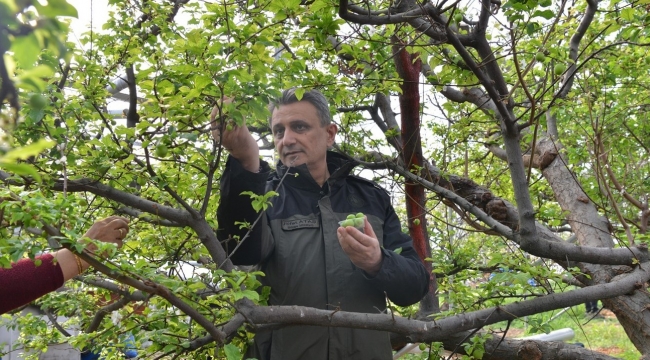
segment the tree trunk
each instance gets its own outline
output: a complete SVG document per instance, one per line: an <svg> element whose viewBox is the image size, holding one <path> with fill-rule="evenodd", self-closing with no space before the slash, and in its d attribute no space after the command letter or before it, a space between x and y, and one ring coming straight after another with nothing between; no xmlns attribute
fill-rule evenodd
<svg viewBox="0 0 650 360"><path fill-rule="evenodd" d="M421 61L418 54L410 54L396 40L394 47L396 69L402 81L401 86L402 92L399 98L401 117L402 155L407 169L419 173L424 164L421 142L420 129L420 109L419 76L421 68ZM424 187L416 182L407 180L405 184L406 206L408 221L409 233L413 239L415 248L430 275L429 289L428 293L420 303L420 317L439 312L439 303L437 295L437 282L430 263L424 259L431 258L431 249L428 238L426 219L426 199Z"/></svg>
<svg viewBox="0 0 650 360"><path fill-rule="evenodd" d="M575 177L566 166L566 161L561 154L561 145L547 137L540 140L537 145L536 150L541 156L553 152L560 153L546 168L542 169L543 174L554 191L555 196L563 211L568 213L567 219L575 234L579 245L607 247L613 247L614 243L611 233L611 226L607 219L599 213L595 205L586 195ZM635 291L631 294L610 299L603 300L603 304L615 314L635 347L646 357L650 354L650 298L645 284L639 284L639 291ZM592 284L597 284L609 282L622 270L618 267L589 264L580 264L581 270L590 275L591 279L584 280Z"/></svg>

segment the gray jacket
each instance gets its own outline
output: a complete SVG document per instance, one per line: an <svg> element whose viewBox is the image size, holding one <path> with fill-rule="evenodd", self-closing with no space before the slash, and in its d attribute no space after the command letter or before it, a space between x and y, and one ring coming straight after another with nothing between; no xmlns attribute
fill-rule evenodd
<svg viewBox="0 0 650 360"><path fill-rule="evenodd" d="M290 174L282 179L288 169L279 163L274 173L264 161L261 173L252 173L245 170L237 160L229 158L221 183L221 202L217 213L219 222L218 237L223 240L235 235L242 237L247 232L234 225L235 221L247 221L252 224L258 214L252 209L250 197L240 194L244 191L252 191L259 194L275 189L278 193L262 220L231 258L236 265L259 265L266 276L260 280L271 288L269 305L297 305L325 309L377 314L386 310L386 296L399 307L417 303L427 293L429 276L414 249L411 238L403 232L387 193L373 182L349 174L356 163L332 152L328 152L328 165L331 176L322 188L315 182L304 165L289 169ZM388 333L371 330L308 326L295 326L256 334L255 343L255 356L259 359L285 360L296 359L393 359ZM372 277L354 266L342 249L336 235L338 223L349 214L360 212L366 215L382 246L383 260L379 273ZM236 245L236 241L225 241L229 254Z"/></svg>

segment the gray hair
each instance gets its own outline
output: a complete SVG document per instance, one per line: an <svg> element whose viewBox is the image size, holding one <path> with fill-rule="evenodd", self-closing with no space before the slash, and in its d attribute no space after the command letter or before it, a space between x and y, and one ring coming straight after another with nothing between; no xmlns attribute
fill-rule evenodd
<svg viewBox="0 0 650 360"><path fill-rule="evenodd" d="M309 102L311 104L316 108L318 117L319 117L321 126L328 126L331 122L331 116L328 102L324 95L317 90L313 89L309 91L305 91L300 101L295 94L296 88L294 87L283 91L281 96L272 102L269 107L271 114L271 118L269 118L269 126L271 123L272 116L274 109L283 105L287 105L298 102L303 101Z"/></svg>

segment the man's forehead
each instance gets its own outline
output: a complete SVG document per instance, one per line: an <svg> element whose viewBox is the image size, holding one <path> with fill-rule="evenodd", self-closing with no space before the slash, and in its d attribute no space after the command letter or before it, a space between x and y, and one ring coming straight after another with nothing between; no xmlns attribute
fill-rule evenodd
<svg viewBox="0 0 650 360"><path fill-rule="evenodd" d="M274 108L273 112L271 116L271 126L274 126L280 122L288 124L297 122L301 122L310 123L310 117L313 117L315 121L319 121L316 113L310 115L308 108L303 106L299 107L292 107L288 109L286 108L293 104L289 104Z"/></svg>
<svg viewBox="0 0 650 360"><path fill-rule="evenodd" d="M273 108L272 117L273 117L278 113L285 115L291 114L292 115L299 114L305 117L312 115L318 116L317 110L314 105L307 101L300 101L287 104L277 105Z"/></svg>

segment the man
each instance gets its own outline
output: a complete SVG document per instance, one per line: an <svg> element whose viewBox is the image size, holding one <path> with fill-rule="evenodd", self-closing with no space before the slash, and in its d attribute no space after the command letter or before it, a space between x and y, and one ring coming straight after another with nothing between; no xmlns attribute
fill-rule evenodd
<svg viewBox="0 0 650 360"><path fill-rule="evenodd" d="M288 89L272 107L271 129L280 161L272 174L269 165L259 159L259 147L244 124L222 132L215 128L214 136L230 153L221 182L221 201L217 214L219 223L218 236L224 240L232 261L240 265L259 265L266 275L261 282L271 288L269 305L297 305L325 309L378 314L386 309L386 296L397 305L406 306L417 302L427 293L429 276L414 250L411 238L403 233L387 193L372 182L349 174L356 162L329 150L335 140L337 126L332 123L326 98L316 90L305 92L299 101L295 95L295 89ZM260 359L393 359L388 333L370 330L308 326L294 326L256 334L252 355ZM240 194L245 191L263 194L273 189L280 195L271 198L272 206L268 208L249 236L239 244L237 239L243 239L247 231L235 224L245 221L252 225L259 215L252 207L250 196ZM359 211L365 214L363 232L353 227L339 227L338 222Z"/></svg>

